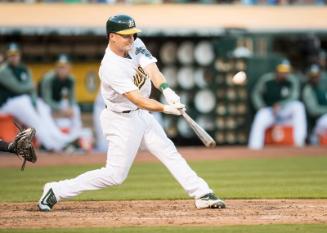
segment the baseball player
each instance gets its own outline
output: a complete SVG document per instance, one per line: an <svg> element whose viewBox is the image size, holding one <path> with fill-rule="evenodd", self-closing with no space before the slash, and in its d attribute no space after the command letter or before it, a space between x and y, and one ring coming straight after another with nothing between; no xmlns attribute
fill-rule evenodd
<svg viewBox="0 0 327 233"><path fill-rule="evenodd" d="M264 144L264 136L265 130L272 126L275 123L290 123L294 128L294 135L293 135L296 146L303 146L306 138L306 118L304 106L298 99L299 97L299 81L296 76L290 74L290 66L289 61L285 60L278 65L277 65L275 73L269 73L264 75L259 79L254 88L252 94L252 98L255 108L258 110L255 117L251 130L249 140L249 148L254 149L261 149Z"/></svg>
<svg viewBox="0 0 327 233"><path fill-rule="evenodd" d="M313 144L318 144L318 136L327 133L327 73L321 70L319 66L314 64L310 66L308 74L307 73L308 80L307 84L303 87L303 100L307 110L308 115L315 121L315 125L312 132L310 136L310 142Z"/></svg>
<svg viewBox="0 0 327 233"><path fill-rule="evenodd" d="M56 65L55 69L50 71L45 75L40 83L40 94L45 103L49 105L52 111L52 115L60 128L67 128L70 135L79 135L82 129L82 125L80 111L75 99L75 79L71 72L71 66L70 62L68 58L65 54L61 54L58 59Z"/></svg>
<svg viewBox="0 0 327 233"><path fill-rule="evenodd" d="M100 169L87 172L75 178L45 184L38 206L41 211L49 211L59 200L73 197L87 190L96 190L110 186L121 184L126 178L130 168L141 144L143 145L163 163L188 194L191 197L195 198L195 204L197 208L225 208L224 202L216 197L206 182L197 175L177 151L173 143L166 135L162 128L148 111L162 112L167 114L180 115L185 106L180 103L180 98L168 86L165 79L156 64L156 60L146 48L141 39L136 37L140 30L136 28L135 21L127 15L115 15L108 19L106 25L108 44L99 69L99 76L101 80L101 91L106 107L102 112L100 118L102 129L109 143L106 166ZM165 105L149 97L151 90L151 82L162 91L169 104Z"/></svg>

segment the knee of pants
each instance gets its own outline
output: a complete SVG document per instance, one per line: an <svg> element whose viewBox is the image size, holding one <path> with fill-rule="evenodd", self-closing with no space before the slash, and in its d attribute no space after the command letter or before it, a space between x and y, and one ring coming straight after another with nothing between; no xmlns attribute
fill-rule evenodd
<svg viewBox="0 0 327 233"><path fill-rule="evenodd" d="M316 128L324 130L327 128L327 114L326 114L322 116L317 120L316 127Z"/></svg>
<svg viewBox="0 0 327 233"><path fill-rule="evenodd" d="M128 175L128 171L124 170L126 169L111 167L106 167L105 169L104 167L105 177L105 183L108 185L119 185L123 183L126 179Z"/></svg>
<svg viewBox="0 0 327 233"><path fill-rule="evenodd" d="M267 109L263 109L259 110L255 116L254 123L263 127L267 127L270 126L271 123L269 119L272 117L272 112Z"/></svg>
<svg viewBox="0 0 327 233"><path fill-rule="evenodd" d="M18 97L14 97L13 99L9 99L8 103L9 102L13 102L15 103L14 107L15 106L17 110L21 111L25 109L27 106L28 108L32 107L32 105L31 98L27 95L22 95Z"/></svg>
<svg viewBox="0 0 327 233"><path fill-rule="evenodd" d="M289 103L288 107L293 109L294 110L299 111L299 110L304 112L305 108L302 102L298 101L294 101L290 103Z"/></svg>

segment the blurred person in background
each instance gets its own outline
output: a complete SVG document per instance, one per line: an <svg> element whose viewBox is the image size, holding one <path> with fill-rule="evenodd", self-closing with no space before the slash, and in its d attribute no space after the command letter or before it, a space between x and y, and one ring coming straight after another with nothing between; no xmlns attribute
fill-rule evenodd
<svg viewBox="0 0 327 233"><path fill-rule="evenodd" d="M96 140L95 144L95 149L99 152L106 152L108 149L108 142L106 139L102 130L100 121L99 121L101 113L105 108L106 107L100 91L99 92L94 103L93 114L93 125L95 133L95 140Z"/></svg>
<svg viewBox="0 0 327 233"><path fill-rule="evenodd" d="M325 50L320 50L318 58L318 62L321 70L326 70L327 68L327 54Z"/></svg>
<svg viewBox="0 0 327 233"><path fill-rule="evenodd" d="M75 137L70 137L61 132L56 125L51 115L51 111L48 105L45 104L43 100L37 98L30 71L21 61L21 52L17 44L11 43L8 47L6 54L7 60L0 68L0 113L12 115L23 124L36 129L36 137L41 144L48 150L60 151L68 144L76 139Z"/></svg>
<svg viewBox="0 0 327 233"><path fill-rule="evenodd" d="M299 82L298 78L290 73L291 67L288 60L285 60L276 66L276 72L264 74L257 82L254 87L252 93L252 99L254 106L257 111L251 128L248 145L250 149L262 149L264 145L264 139L265 131L275 123L283 123L288 122L294 127L293 136L296 146L304 146L307 129L306 125L307 125L304 105L298 100L300 92Z"/></svg>
<svg viewBox="0 0 327 233"><path fill-rule="evenodd" d="M309 69L307 76L307 84L304 86L302 95L308 115L312 120L314 124L314 127L310 136L310 144L318 144L318 139L320 135L327 133L327 73L321 70L321 69L317 64L313 64Z"/></svg>
<svg viewBox="0 0 327 233"><path fill-rule="evenodd" d="M66 54L61 54L58 59L55 66L54 70L49 71L43 78L39 85L40 89L40 95L44 102L50 106L52 113L52 115L55 120L58 127L68 134L71 135L79 136L82 129L82 125L80 109L76 102L75 95L75 77L71 73L71 64Z"/></svg>
<svg viewBox="0 0 327 233"><path fill-rule="evenodd" d="M5 56L1 51L0 54L0 67L5 61Z"/></svg>

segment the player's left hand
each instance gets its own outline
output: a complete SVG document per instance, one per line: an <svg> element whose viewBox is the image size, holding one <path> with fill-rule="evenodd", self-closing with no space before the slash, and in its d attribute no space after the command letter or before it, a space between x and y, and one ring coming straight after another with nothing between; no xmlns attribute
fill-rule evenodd
<svg viewBox="0 0 327 233"><path fill-rule="evenodd" d="M163 112L167 114L178 115L178 116L183 114L181 113L186 110L184 104L178 103L179 104L168 105L164 105L164 109Z"/></svg>
<svg viewBox="0 0 327 233"><path fill-rule="evenodd" d="M163 94L168 104L172 105L176 104L180 104L180 98L171 88L167 88L163 90Z"/></svg>

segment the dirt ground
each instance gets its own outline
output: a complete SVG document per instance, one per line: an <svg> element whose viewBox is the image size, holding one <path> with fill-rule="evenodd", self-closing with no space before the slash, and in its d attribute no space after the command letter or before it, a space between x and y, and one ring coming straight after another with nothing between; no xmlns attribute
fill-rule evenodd
<svg viewBox="0 0 327 233"><path fill-rule="evenodd" d="M0 223L0 228L53 228L61 227L65 228L80 227L106 227L139 226L201 226L267 224L303 224L314 223L318 224L327 223L327 200L232 200L226 201L228 208L220 210L216 209L207 209L199 210L195 209L194 204L192 200L174 200L152 201L146 200L144 201L132 201L70 202L62 202L57 204L52 212L45 213L37 211L36 203L0 203L0 210L1 214Z"/></svg>
<svg viewBox="0 0 327 233"><path fill-rule="evenodd" d="M132 226L200 226L230 225L271 224L275 223L286 224L320 223L327 224L327 199L321 200L226 200L227 208L222 210L213 209L197 210L194 206L193 200L158 200L152 201L148 200L138 201L64 201L57 204L52 212L46 213L37 211L36 203L0 203L0 228L55 228L62 227L66 228L79 227L109 227ZM194 148L183 148L179 150L188 161L199 160L212 160L235 159L256 159L272 157L319 156L327 156L327 148L310 147L298 149L294 148L268 148L262 151L252 151L241 147L231 148L223 147L214 149ZM104 165L106 158L106 154L96 153L80 155L38 153L39 159L37 163L33 165L28 164L27 168L34 167L51 166L65 164L95 164ZM0 155L0 167L14 167L18 170L21 162L16 157L9 155ZM136 163L153 162L157 160L147 152L140 152L136 159Z"/></svg>

